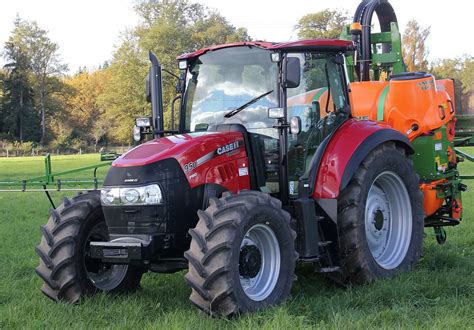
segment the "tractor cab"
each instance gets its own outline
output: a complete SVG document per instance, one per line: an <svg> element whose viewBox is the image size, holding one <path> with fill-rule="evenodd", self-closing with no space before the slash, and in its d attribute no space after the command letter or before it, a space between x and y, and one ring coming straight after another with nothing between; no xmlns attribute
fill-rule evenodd
<svg viewBox="0 0 474 330"><path fill-rule="evenodd" d="M300 179L309 176L311 160L322 141L350 116L347 76L345 72L345 54L353 50L353 43L349 41L333 40L311 40L278 44L258 42L245 42L211 47L178 57L182 80L180 87L181 94L178 134L202 135L231 130L243 132L249 155L251 188L276 196L282 200L298 197ZM157 132L147 127L142 132ZM160 99L151 95L150 99Z"/></svg>

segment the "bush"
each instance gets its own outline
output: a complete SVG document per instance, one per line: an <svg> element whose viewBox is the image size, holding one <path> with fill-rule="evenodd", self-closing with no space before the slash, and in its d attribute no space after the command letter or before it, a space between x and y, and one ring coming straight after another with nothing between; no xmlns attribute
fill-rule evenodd
<svg viewBox="0 0 474 330"><path fill-rule="evenodd" d="M67 135L61 134L57 136L56 139L51 142L51 147L55 149L65 149L69 147L69 138Z"/></svg>
<svg viewBox="0 0 474 330"><path fill-rule="evenodd" d="M10 142L5 140L0 140L0 156L26 156L33 155L38 153L38 147L36 142L27 141L23 142L17 141Z"/></svg>
<svg viewBox="0 0 474 330"><path fill-rule="evenodd" d="M87 144L88 143L83 140L78 138L75 138L71 141L70 146L71 148L78 152L81 150L84 151L88 149L90 149Z"/></svg>

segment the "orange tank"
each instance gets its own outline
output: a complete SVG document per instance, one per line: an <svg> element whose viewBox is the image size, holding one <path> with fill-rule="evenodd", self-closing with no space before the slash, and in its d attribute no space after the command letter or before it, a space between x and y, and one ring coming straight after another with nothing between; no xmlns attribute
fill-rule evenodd
<svg viewBox="0 0 474 330"><path fill-rule="evenodd" d="M376 121L383 121L404 134L411 140L424 133L438 128L450 122L454 115L454 108L448 91L451 87L448 80L441 81L440 85L442 90L438 90L438 85L435 81L434 77L428 74L410 73L396 76L387 82L357 82L351 83L351 103L353 116Z"/></svg>

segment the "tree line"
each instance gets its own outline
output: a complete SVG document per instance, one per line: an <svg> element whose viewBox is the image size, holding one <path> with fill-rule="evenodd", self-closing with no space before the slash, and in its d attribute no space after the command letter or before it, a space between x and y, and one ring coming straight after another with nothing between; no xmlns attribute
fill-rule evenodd
<svg viewBox="0 0 474 330"><path fill-rule="evenodd" d="M187 0L140 0L134 8L141 22L135 27L122 33L121 42L108 62L102 64L97 70L91 71L84 68L71 75L67 75L67 66L60 60L59 45L50 39L47 32L35 22L16 18L12 32L4 45L3 56L7 63L0 71L0 140L30 142L62 149L95 147L110 144L128 144L131 140L131 129L135 117L150 114L150 107L145 98L145 77L149 68L148 51L153 51L158 57L163 67L174 74L178 74L176 59L177 55L215 44L252 40L245 28L232 26L218 11ZM404 58L410 71L431 71L439 78L455 78L457 85L458 111L468 111L472 97L474 73L472 56L439 60L432 63L427 62L428 51L425 47L425 42L429 35L429 28L423 28L415 21L409 21L403 36ZM350 22L350 16L344 11L328 9L303 16L295 26L299 39L322 38L338 38L344 26ZM169 123L171 99L175 96L175 79L168 75L163 79L164 89L165 123Z"/></svg>

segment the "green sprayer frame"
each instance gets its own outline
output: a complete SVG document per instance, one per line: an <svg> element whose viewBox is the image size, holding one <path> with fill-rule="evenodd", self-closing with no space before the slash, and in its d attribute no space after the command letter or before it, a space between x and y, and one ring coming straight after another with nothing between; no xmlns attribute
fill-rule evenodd
<svg viewBox="0 0 474 330"><path fill-rule="evenodd" d="M44 175L22 180L12 181L0 181L0 192L45 192L53 208L56 208L49 193L49 192L72 191L78 191L97 190L102 182L103 181L97 178L97 170L103 167L110 166L113 160L117 158L120 154L112 153L108 153L104 154L101 154L101 163L86 166L59 172L53 173L52 166L51 155L47 154L44 159ZM64 176L86 171L91 170L93 171L93 175L92 179L80 180L60 179ZM83 188L81 186L87 184L92 184L92 187Z"/></svg>

